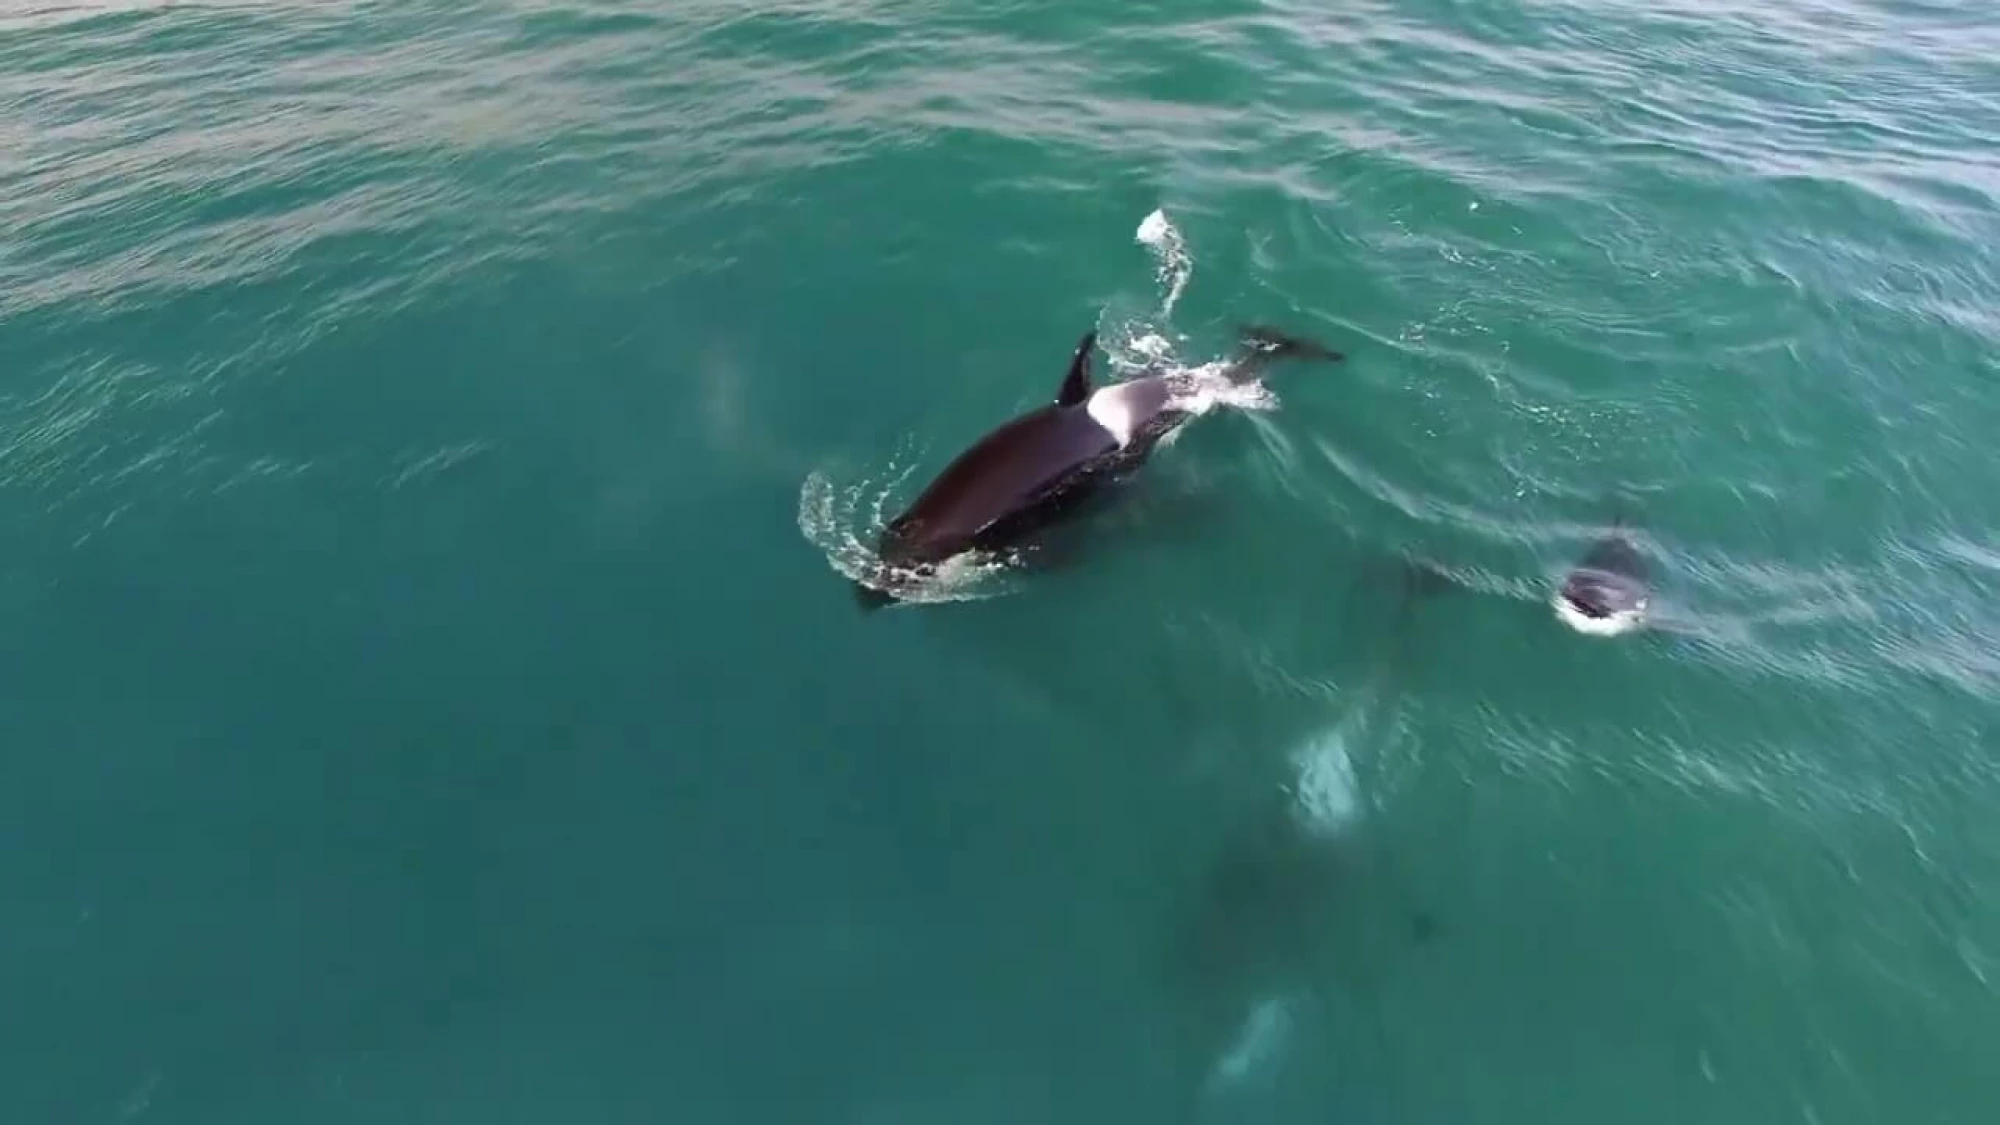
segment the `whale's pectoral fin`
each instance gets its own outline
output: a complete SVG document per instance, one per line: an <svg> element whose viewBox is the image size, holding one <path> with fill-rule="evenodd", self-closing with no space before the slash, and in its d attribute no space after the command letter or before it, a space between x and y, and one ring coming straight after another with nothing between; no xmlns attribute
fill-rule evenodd
<svg viewBox="0 0 2000 1125"><path fill-rule="evenodd" d="M1078 345L1055 400L1058 406L1079 406L1088 399L1092 390L1090 374L1091 355L1094 348L1097 333L1093 330L1085 334Z"/></svg>
<svg viewBox="0 0 2000 1125"><path fill-rule="evenodd" d="M1267 325L1247 324L1238 327L1239 340L1242 346L1256 353L1272 358L1315 359L1331 362L1341 362L1345 357L1342 353L1311 340L1291 334Z"/></svg>
<svg viewBox="0 0 2000 1125"><path fill-rule="evenodd" d="M1342 362L1345 358L1344 354L1313 341L1288 334L1272 327L1261 325L1245 325L1238 328L1239 343L1242 353L1233 361L1227 375L1232 383L1242 384L1258 380L1271 365L1285 360L1319 360L1327 362Z"/></svg>

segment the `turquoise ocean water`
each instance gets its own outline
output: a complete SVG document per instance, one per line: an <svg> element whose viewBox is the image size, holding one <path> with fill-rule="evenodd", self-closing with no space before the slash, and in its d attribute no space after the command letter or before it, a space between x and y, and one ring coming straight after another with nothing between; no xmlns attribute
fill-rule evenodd
<svg viewBox="0 0 2000 1125"><path fill-rule="evenodd" d="M919 1122L1944 1123L2000 1118L2000 605L2000 17L1971 2L1786 0L1760 6L1614 0L739 2L96 3L8 6L0 30L0 1119L11 1123L915 1123ZM843 577L882 518L988 425L1051 396L1078 336L1100 331L1099 367L1223 358L1243 321L1281 324L1349 355L1271 376L1269 401L1199 418L1063 569L968 583L958 600L862 615ZM1597 640L1561 628L1548 586L1618 514L1642 531L1675 632ZM1397 557L1435 559L1459 587L1402 606Z"/></svg>

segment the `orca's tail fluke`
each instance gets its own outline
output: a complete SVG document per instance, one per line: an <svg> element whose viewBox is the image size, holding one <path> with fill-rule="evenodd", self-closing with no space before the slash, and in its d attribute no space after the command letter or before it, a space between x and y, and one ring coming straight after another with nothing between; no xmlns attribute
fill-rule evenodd
<svg viewBox="0 0 2000 1125"><path fill-rule="evenodd" d="M1316 360L1328 362L1342 362L1345 354L1313 341L1264 325L1245 325L1238 329L1239 340L1246 353L1236 364L1233 377L1238 383L1258 378L1270 364L1283 360Z"/></svg>

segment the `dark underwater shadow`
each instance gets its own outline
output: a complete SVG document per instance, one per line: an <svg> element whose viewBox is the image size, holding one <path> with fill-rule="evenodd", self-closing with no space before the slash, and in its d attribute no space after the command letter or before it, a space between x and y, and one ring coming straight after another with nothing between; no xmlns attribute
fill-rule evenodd
<svg viewBox="0 0 2000 1125"><path fill-rule="evenodd" d="M1393 712L1406 663L1419 653L1418 616L1440 587L1400 557L1354 545L1323 561L1325 597L1304 609L1327 624L1326 656L1263 672L1219 648L1194 575L1181 587L1171 541L1228 531L1230 494L1164 473L1058 537L1065 549L1004 598L892 609L895 630L944 659L975 664L992 687L1038 709L1074 754L1088 755L1065 780L1094 791L1060 798L1102 804L1110 833L1148 833L1152 859L1132 880L1156 891L1106 885L1104 894L1133 894L1132 908L1152 918L1145 947L1132 949L1152 993L1165 1088L1156 1092L1190 1122L1215 1101L1217 1082L1258 1022L1281 1010L1302 1053L1320 1050L1330 1036L1350 1059L1377 1060L1386 1052L1371 979L1394 959L1416 954L1449 929L1403 885L1381 828L1392 812L1374 807L1369 784L1356 781L1354 816L1340 825L1316 824L1301 802L1299 753L1340 733L1359 711ZM1383 1081L1316 1076L1287 1043L1271 1065L1329 1109L1383 1097ZM1236 576L1257 590L1254 560ZM1369 775L1371 763L1354 761L1356 775ZM1362 758L1381 748L1347 747Z"/></svg>
<svg viewBox="0 0 2000 1125"><path fill-rule="evenodd" d="M1305 1099L1318 1115L1380 1117L1393 1099L1396 1049L1388 1037L1376 981L1439 936L1437 918L1410 900L1371 815L1331 831L1307 823L1290 794L1276 791L1240 812L1163 920L1154 956L1178 1117L1189 1122L1206 1118L1219 1103L1271 1097L1274 1088Z"/></svg>

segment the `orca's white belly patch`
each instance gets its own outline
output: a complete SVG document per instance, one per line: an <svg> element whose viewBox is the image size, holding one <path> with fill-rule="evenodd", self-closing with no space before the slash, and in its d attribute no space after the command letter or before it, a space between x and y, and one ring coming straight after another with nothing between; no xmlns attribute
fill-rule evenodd
<svg viewBox="0 0 2000 1125"><path fill-rule="evenodd" d="M1593 617L1582 612L1565 597L1558 595L1553 599L1553 606L1559 618L1576 631L1590 636L1615 637L1633 631L1645 623L1645 606L1643 602L1630 609L1619 610L1602 617Z"/></svg>

